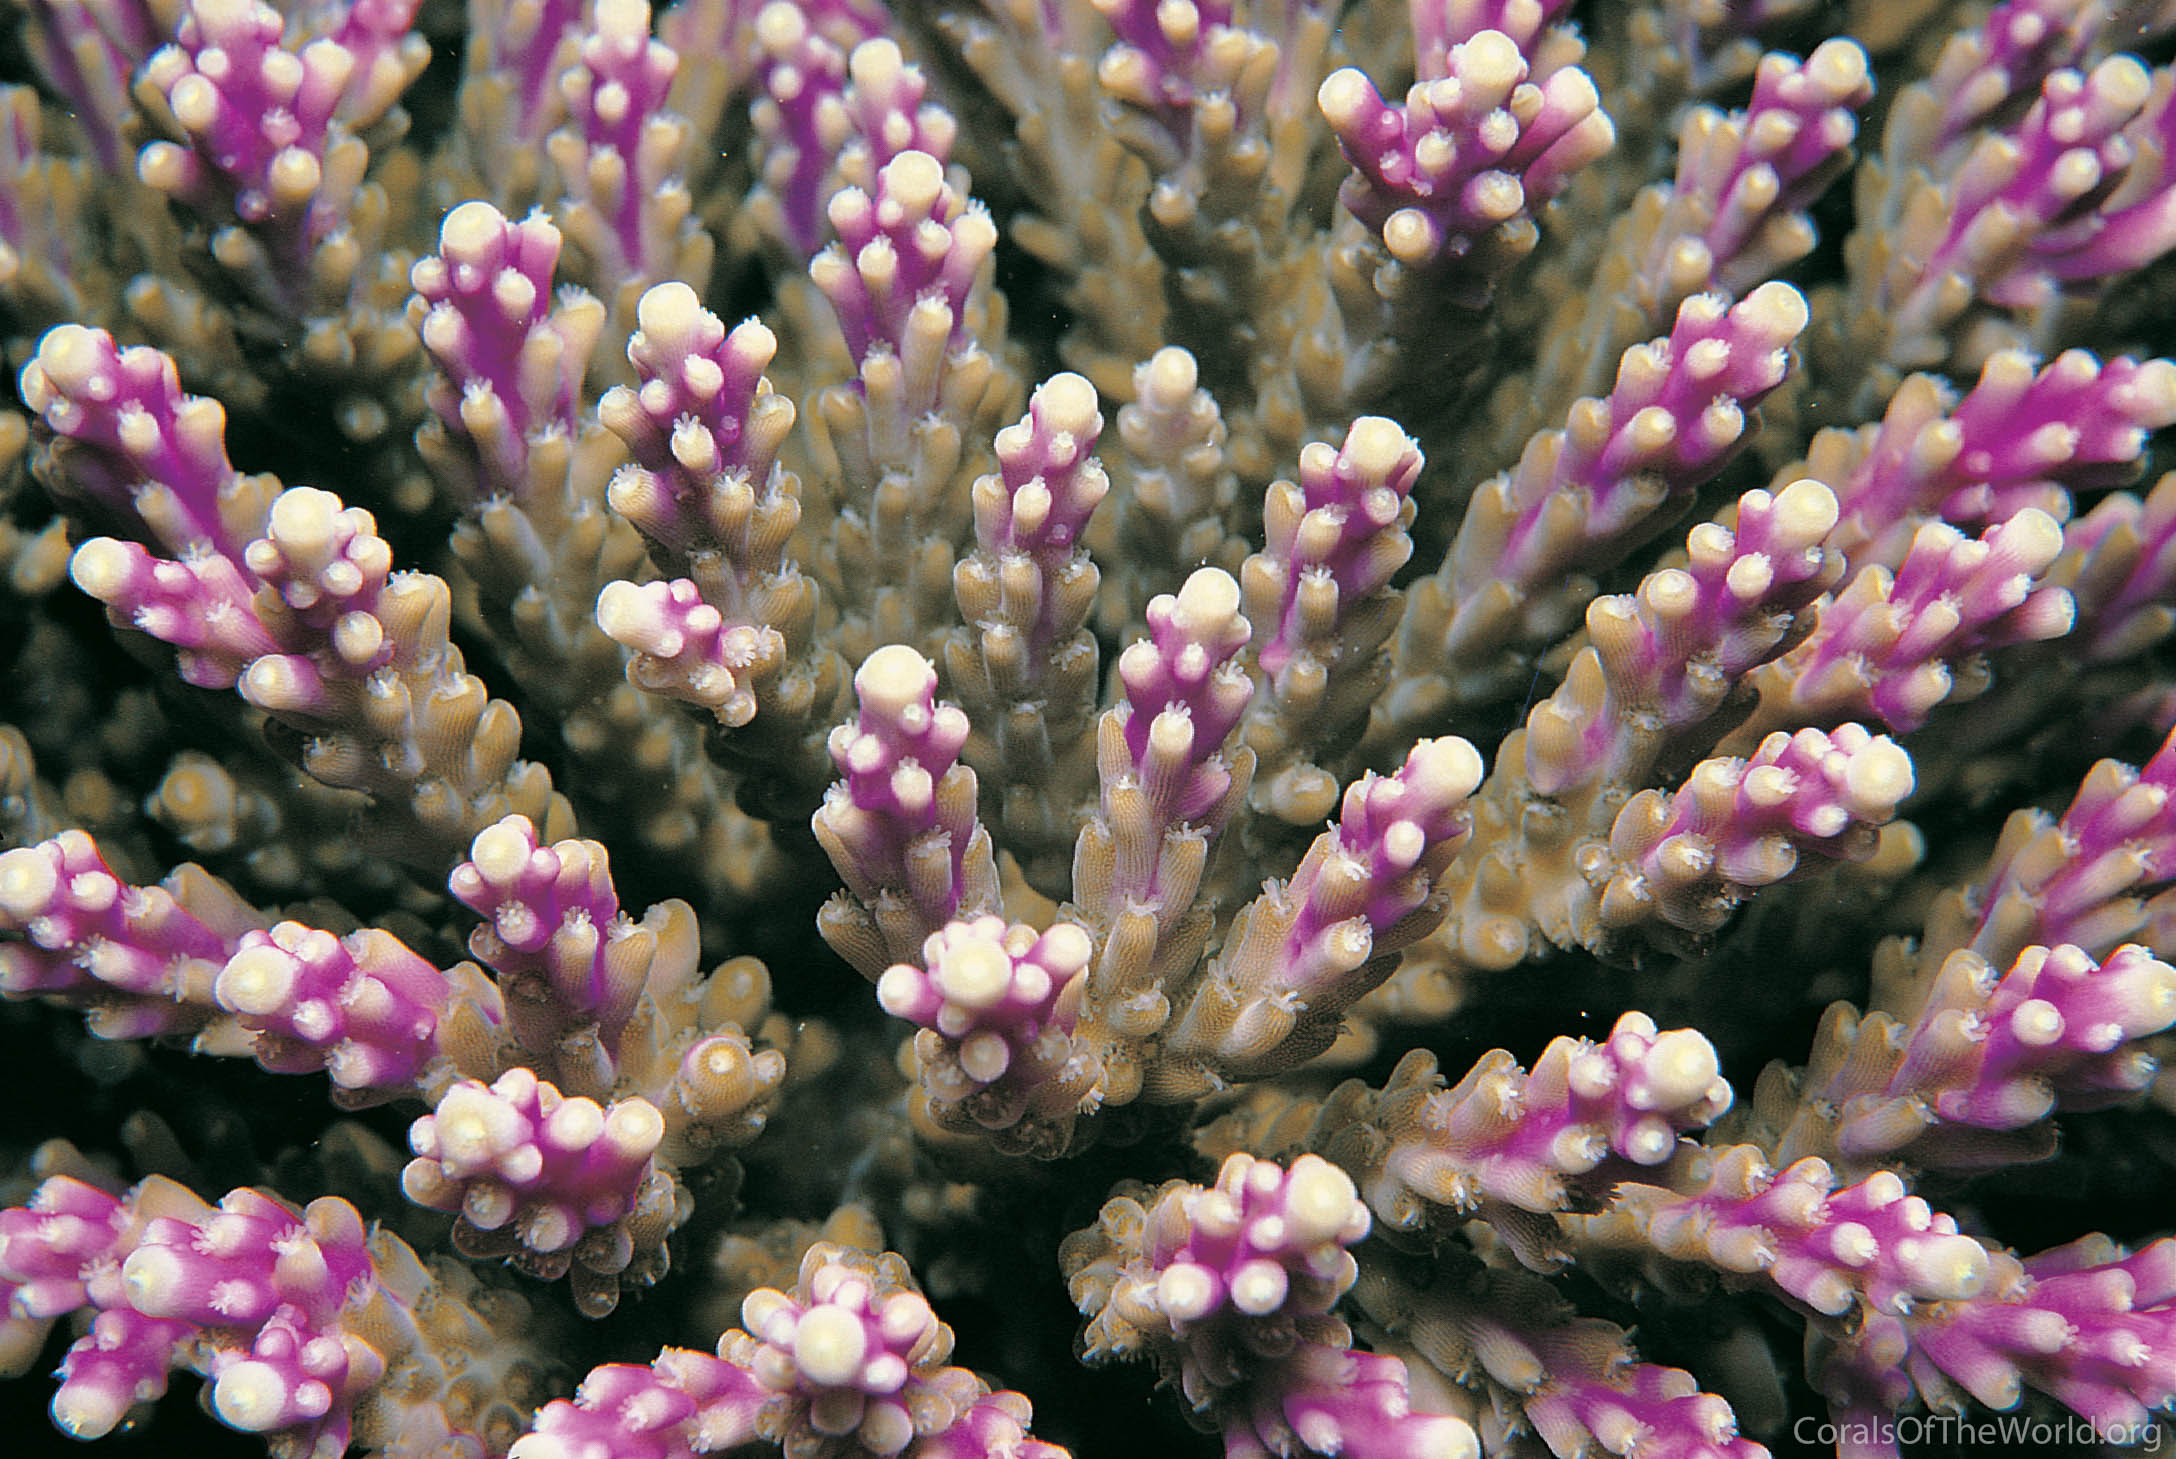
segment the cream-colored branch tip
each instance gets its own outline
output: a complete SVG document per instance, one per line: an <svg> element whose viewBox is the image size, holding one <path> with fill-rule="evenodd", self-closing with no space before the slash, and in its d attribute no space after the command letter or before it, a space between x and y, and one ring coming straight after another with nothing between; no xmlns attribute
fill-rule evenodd
<svg viewBox="0 0 2176 1459"><path fill-rule="evenodd" d="M649 39L651 8L645 0L597 0L594 10L594 29L598 36L614 43L616 48L627 48L631 43L638 46ZM596 104L601 116L611 122L619 121L629 103L622 88L607 86L599 96ZM616 106L608 99L614 91L620 92Z"/></svg>
<svg viewBox="0 0 2176 1459"><path fill-rule="evenodd" d="M792 1353L800 1376L817 1387L839 1388L857 1377L867 1356L868 1341L864 1326L858 1316L838 1307L825 1305L812 1308L795 1324Z"/></svg>
<svg viewBox="0 0 2176 1459"><path fill-rule="evenodd" d="M263 576L284 570L284 576L319 586L336 597L355 593L367 579L384 575L391 567L391 546L375 535L375 518L364 508L347 506L337 495L314 488L292 487L272 502L265 537L245 550L245 564ZM310 600L298 600L294 586L286 594L292 607L310 607Z"/></svg>
<svg viewBox="0 0 2176 1459"><path fill-rule="evenodd" d="M854 87L865 91L894 92L907 69L904 55L897 43L888 37L879 36L855 45L848 57L848 76ZM890 123L903 132L911 123L905 118L894 118Z"/></svg>
<svg viewBox="0 0 2176 1459"><path fill-rule="evenodd" d="M1474 746L1462 737L1446 736L1419 741L1410 752L1398 779L1445 803L1467 798L1478 786L1484 774L1483 761Z"/></svg>
<svg viewBox="0 0 2176 1459"><path fill-rule="evenodd" d="M1166 346L1156 351L1149 360L1136 368L1134 375L1136 398L1144 407L1161 412L1175 412L1190 403L1198 386L1198 365L1191 353L1181 346Z"/></svg>
<svg viewBox="0 0 2176 1459"><path fill-rule="evenodd" d="M637 306L638 335L630 344L630 356L653 349L698 348L703 318L707 313L696 291L684 281L673 280L654 285L641 296ZM690 379L687 387L698 396L710 394Z"/></svg>
<svg viewBox="0 0 2176 1459"><path fill-rule="evenodd" d="M600 1137L614 1154L629 1160L648 1159L662 1142L665 1129L662 1113L647 1099L636 1096L615 1102L605 1114Z"/></svg>
<svg viewBox="0 0 2176 1459"><path fill-rule="evenodd" d="M1814 545L1826 537L1838 520L1840 507L1834 492L1827 484L1812 478L1799 478L1775 494L1773 523L1776 530L1793 544Z"/></svg>
<svg viewBox="0 0 2176 1459"><path fill-rule="evenodd" d="M471 200L461 204L449 213L441 226L440 239L442 258L466 260L489 255L504 241L509 222L491 203L481 200ZM537 221L555 237L559 230L541 215ZM418 263L419 268L428 266L431 261L427 259Z"/></svg>
<svg viewBox="0 0 2176 1459"><path fill-rule="evenodd" d="M1335 459L1340 458L1362 477L1378 481L1389 476L1401 466L1409 453L1417 450L1417 445L1396 421L1380 416L1364 416L1357 419L1350 428L1341 449L1331 447L1326 443L1310 443L1308 450L1319 450Z"/></svg>
<svg viewBox="0 0 2176 1459"><path fill-rule="evenodd" d="M1258 1245L1315 1246L1333 1242L1339 1249L1365 1239L1373 1219L1348 1173L1318 1156L1302 1155L1283 1178L1283 1199L1278 1213L1283 1222L1284 1243L1257 1238ZM1257 1178L1256 1185L1274 1185L1274 1176ZM1247 1167L1250 1177L1255 1167Z"/></svg>
<svg viewBox="0 0 2176 1459"><path fill-rule="evenodd" d="M1752 333L1754 339L1777 349L1785 348L1804 331L1810 320L1810 308L1803 294L1792 285L1778 281L1770 281L1760 285L1736 305L1724 308L1725 301L1718 299L1718 318L1725 312L1742 322L1741 331ZM1729 344L1721 339L1707 339L1693 346L1695 353L1706 347L1719 347L1720 353L1715 368L1718 372L1727 360ZM1695 365L1693 371L1696 377L1700 373Z"/></svg>
<svg viewBox="0 0 2176 1459"><path fill-rule="evenodd" d="M948 225L953 235L955 256L960 259L984 260L994 251L999 240L998 229L986 206L979 199L969 198L964 212ZM913 153L918 156L927 154Z"/></svg>
<svg viewBox="0 0 2176 1459"><path fill-rule="evenodd" d="M942 164L933 155L911 149L896 156L879 171L886 203L885 213L895 206L904 214L932 214L943 197L945 182Z"/></svg>
<svg viewBox="0 0 2176 1459"><path fill-rule="evenodd" d="M34 359L25 366L20 377L24 403L34 412L47 415L63 397L85 394L98 395L110 392L115 385L103 368L110 352L91 329L77 324L63 324L48 331L41 339ZM68 427L55 421L53 428L64 433Z"/></svg>
<svg viewBox="0 0 2176 1459"><path fill-rule="evenodd" d="M1822 95L1840 99L1852 97L1870 81L1870 61L1865 51L1857 42L1845 37L1833 37L1818 45L1808 58L1801 73Z"/></svg>
<svg viewBox="0 0 2176 1459"><path fill-rule="evenodd" d="M1189 640L1182 653L1189 659L1209 653L1205 645L1223 642L1236 625L1243 641L1252 631L1240 612L1242 597L1239 585L1230 573L1218 568L1201 568L1190 574L1172 600L1171 625ZM1181 679L1193 680L1206 671L1205 665L1198 669L1183 661L1173 669Z"/></svg>
<svg viewBox="0 0 2176 1459"><path fill-rule="evenodd" d="M1907 1281L1911 1295L1933 1301L1963 1301L1979 1295L1985 1288L1990 1269L1987 1249L1972 1236L1930 1229L1925 1200L1910 1195L1901 1176L1884 1169L1862 1181L1867 1205L1879 1211L1904 1200L1908 1203L1905 1224L1915 1229L1913 1235L1892 1245L1890 1254ZM1827 1162L1813 1160L1800 1163L1818 1167L1826 1176Z"/></svg>
<svg viewBox="0 0 2176 1459"><path fill-rule="evenodd" d="M339 515L345 506L336 495L315 488L297 487L281 494L274 502L271 511L268 535L277 538L286 556L320 556L334 541Z"/></svg>
<svg viewBox="0 0 2176 1459"><path fill-rule="evenodd" d="M84 593L102 602L109 602L121 594L135 578L135 558L128 546L111 537L96 537L83 542L70 557L69 576Z"/></svg>
<svg viewBox="0 0 2176 1459"><path fill-rule="evenodd" d="M894 644L877 648L865 660L854 676L854 687L864 711L904 725L912 732L926 728L928 701L935 691L937 678L933 665L916 650L908 645Z"/></svg>
<svg viewBox="0 0 2176 1459"><path fill-rule="evenodd" d="M1516 42L1508 34L1491 29L1480 31L1453 49L1458 58L1454 67L1455 77L1466 88L1477 88L1490 92L1506 92L1526 78L1527 63Z"/></svg>
<svg viewBox="0 0 2176 1459"><path fill-rule="evenodd" d="M800 45L808 33L808 22L800 7L791 0L772 0L760 9L754 21L754 37L759 48L774 57L780 57Z"/></svg>
<svg viewBox="0 0 2176 1459"><path fill-rule="evenodd" d="M1898 1244L1896 1260L1918 1296L1931 1301L1966 1301L1983 1293L1989 1270L1988 1250L1975 1238L1960 1234L1934 1234Z"/></svg>
<svg viewBox="0 0 2176 1459"><path fill-rule="evenodd" d="M1074 372L1061 372L1044 381L1033 393L1031 407L1033 419L1039 424L1077 439L1098 432L1102 425L1097 392L1086 378ZM1055 442L1050 450L1054 456L1069 456L1071 452Z"/></svg>
<svg viewBox="0 0 2176 1459"><path fill-rule="evenodd" d="M2104 98L2110 111L2134 111L2144 106L2152 92L2152 76L2140 61L2130 55L2117 55L2102 62L2095 67L2089 79L2092 92L2099 98ZM2065 154L2058 164L2058 176L2064 164L2079 166L2092 158L2080 149ZM2076 189L2076 195L2081 195L2094 184L2089 183Z"/></svg>
<svg viewBox="0 0 2176 1459"><path fill-rule="evenodd" d="M1887 819L1915 787L1914 767L1907 751L1887 736L1874 737L1850 754L1841 790L1850 798L1850 808L1856 817L1867 820Z"/></svg>
<svg viewBox="0 0 2176 1459"><path fill-rule="evenodd" d="M526 816L510 815L478 832L470 847L469 861L485 883L494 888L510 886L527 866L530 858L540 848L533 825ZM531 910L524 904L510 899L500 910L502 914L517 908L524 912Z"/></svg>
<svg viewBox="0 0 2176 1459"><path fill-rule="evenodd" d="M1981 539L1960 544L1949 556L1953 570L1970 572L2000 553L2003 564L2015 567L2019 594L2051 566L2064 547L2062 527L2051 514L2037 507L2026 507Z"/></svg>
<svg viewBox="0 0 2176 1459"><path fill-rule="evenodd" d="M1712 1043L1695 1029L1680 1029L1654 1036L1651 1021L1647 1030L1653 1041L1637 1064L1623 1092L1627 1104L1637 1110L1676 1110L1706 1101L1719 1102L1716 1116L1728 1108L1733 1098L1730 1086L1720 1078L1719 1057ZM1589 1066L1575 1061L1571 1076L1574 1091L1590 1099L1607 1094L1614 1075L1608 1065ZM1603 1081L1595 1087L1586 1087L1583 1081L1590 1077Z"/></svg>
<svg viewBox="0 0 2176 1459"><path fill-rule="evenodd" d="M2127 415L2155 425L2176 418L2176 361L2156 357L2143 363L2129 381L2119 387L2116 399ZM2067 351L2056 363L2064 366L2071 354L2084 354L2084 351ZM2136 427L2140 432L2142 450L2144 430Z"/></svg>
<svg viewBox="0 0 2176 1459"><path fill-rule="evenodd" d="M1318 108L1334 129L1342 131L1357 127L1369 118L1370 109L1378 104L1372 83L1358 68L1347 66L1334 72L1319 84L1317 95Z"/></svg>
<svg viewBox="0 0 2176 1459"><path fill-rule="evenodd" d="M58 890L58 874L55 862L32 847L19 847L0 854L0 911L19 924L43 914L50 906Z"/></svg>
<svg viewBox="0 0 2176 1459"><path fill-rule="evenodd" d="M600 591L595 607L595 619L601 631L609 638L626 646L648 648L653 641L656 615L649 610L643 585L625 580L615 580L605 584ZM703 605L713 616L717 610Z"/></svg>
<svg viewBox="0 0 2176 1459"><path fill-rule="evenodd" d="M978 1011L993 1007L1010 989L1013 971L1013 958L995 936L963 938L948 950L929 979L946 1001L965 1010Z"/></svg>
<svg viewBox="0 0 2176 1459"><path fill-rule="evenodd" d="M263 1017L285 1009L295 997L301 965L296 955L274 941L246 946L227 961L216 978L214 997L227 1011ZM330 933L314 932L306 935L330 938ZM282 923L280 931L300 924Z"/></svg>
<svg viewBox="0 0 2176 1459"><path fill-rule="evenodd" d="M1818 546L1833 529L1839 519L1840 505L1833 489L1820 480L1807 477L1793 481L1774 494L1770 531L1779 542L1795 549Z"/></svg>
<svg viewBox="0 0 2176 1459"><path fill-rule="evenodd" d="M435 1141L428 1153L437 1159L448 1173L460 1178L485 1172L502 1156L511 1153L527 1141L531 1130L513 1105L494 1097L486 1086L466 1083L453 1085L442 1098L432 1118Z"/></svg>
<svg viewBox="0 0 2176 1459"><path fill-rule="evenodd" d="M729 624L716 607L701 600L699 587L684 578L671 583L614 581L601 588L593 615L602 634L636 654L628 669L629 681L644 689L710 709L728 728L749 723L758 711L758 700L743 677L775 658L783 642L775 630L762 625Z"/></svg>

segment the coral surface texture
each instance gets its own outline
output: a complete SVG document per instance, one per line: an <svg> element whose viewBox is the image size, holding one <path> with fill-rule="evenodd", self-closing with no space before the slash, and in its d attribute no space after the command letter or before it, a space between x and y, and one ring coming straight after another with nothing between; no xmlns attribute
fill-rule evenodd
<svg viewBox="0 0 2176 1459"><path fill-rule="evenodd" d="M2176 1453L2176 0L0 0L0 1451L300 1459L1740 1459Z"/></svg>

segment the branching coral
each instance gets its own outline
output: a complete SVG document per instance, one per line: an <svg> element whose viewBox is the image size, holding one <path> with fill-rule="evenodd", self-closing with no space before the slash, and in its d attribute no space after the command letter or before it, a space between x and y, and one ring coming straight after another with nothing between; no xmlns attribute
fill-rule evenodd
<svg viewBox="0 0 2176 1459"><path fill-rule="evenodd" d="M773 1447L799 1459L1061 1459L1065 1454L1746 1459L1823 1434L1855 1459L1990 1410L2098 1443L2164 1445L2176 1392L2176 1183L2175 473L2131 494L2176 418L2170 299L2176 247L2176 11L2112 0L1572 4L1562 0L674 0L57 0L21 0L0 74L0 840L0 1057L23 1064L0 1133L0 1373L59 1364L54 1426L81 1439L130 1429L189 1371L212 1420L280 1454L616 1459Z"/></svg>

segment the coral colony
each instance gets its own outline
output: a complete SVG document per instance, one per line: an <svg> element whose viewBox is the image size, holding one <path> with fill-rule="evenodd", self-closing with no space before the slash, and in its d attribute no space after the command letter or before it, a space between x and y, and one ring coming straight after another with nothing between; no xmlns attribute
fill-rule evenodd
<svg viewBox="0 0 2176 1459"><path fill-rule="evenodd" d="M2176 471L2154 480L2152 433L2175 422L2176 6L2161 0L1354 0L559 0L9 0L0 85L0 570L1 1368L63 1434L292 1458L666 1459L750 1448L806 1459L1214 1455L1238 1459L1690 1458L2176 1443L2176 1072Z"/></svg>

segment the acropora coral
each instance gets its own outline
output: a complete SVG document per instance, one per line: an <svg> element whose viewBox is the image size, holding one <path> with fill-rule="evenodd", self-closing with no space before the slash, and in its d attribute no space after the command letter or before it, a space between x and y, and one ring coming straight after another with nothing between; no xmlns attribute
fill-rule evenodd
<svg viewBox="0 0 2176 1459"><path fill-rule="evenodd" d="M0 1447L439 1459L1011 1459L1224 1453L1228 1459L1749 1459L2176 1446L2176 469L2176 126L2176 6L2158 0L737 0L83 0L6 0L0 23L0 1049Z"/></svg>

